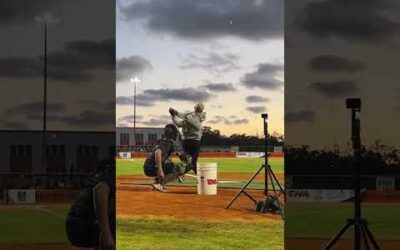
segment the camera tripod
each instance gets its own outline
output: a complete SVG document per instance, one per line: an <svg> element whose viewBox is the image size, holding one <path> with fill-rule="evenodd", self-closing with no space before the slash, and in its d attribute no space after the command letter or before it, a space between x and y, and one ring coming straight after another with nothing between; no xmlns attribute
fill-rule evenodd
<svg viewBox="0 0 400 250"><path fill-rule="evenodd" d="M360 154L361 149L360 128L360 124L359 113L361 110L361 100L358 98L350 98L346 100L346 108L351 109L351 119L352 135L351 139L353 144L354 156L354 164L355 168L354 175L354 218L348 219L347 220L344 226L342 226L339 230L322 248L323 250L327 250L331 249L345 232L352 226L354 226L354 250L361 250L361 240L363 240L366 249L374 249L378 250L380 249L370 230L369 230L367 221L361 217L361 206L360 183Z"/></svg>
<svg viewBox="0 0 400 250"><path fill-rule="evenodd" d="M268 121L267 123L268 115L263 113L261 116L264 122L265 150L264 159L264 163L258 170L247 182L240 190L230 202L225 209L229 209L231 206L241 194L246 195L249 199L253 201L256 207L256 211L261 213L270 212L274 213L279 212L281 215L282 219L284 219L284 204L278 198L285 192L283 188L279 182L271 167L268 162ZM265 173L264 200L258 201L245 190L252 182L264 169ZM269 194L268 185L269 182L271 182L272 190L272 194Z"/></svg>

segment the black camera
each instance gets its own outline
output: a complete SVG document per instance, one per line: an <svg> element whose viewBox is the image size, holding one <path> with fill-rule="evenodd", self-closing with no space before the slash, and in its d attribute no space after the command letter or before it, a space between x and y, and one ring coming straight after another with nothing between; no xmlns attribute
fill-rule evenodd
<svg viewBox="0 0 400 250"><path fill-rule="evenodd" d="M346 108L351 109L356 109L360 110L361 108L361 99L359 98L347 98L346 101Z"/></svg>
<svg viewBox="0 0 400 250"><path fill-rule="evenodd" d="M261 117L264 119L268 119L268 114L266 113L262 114L261 113Z"/></svg>

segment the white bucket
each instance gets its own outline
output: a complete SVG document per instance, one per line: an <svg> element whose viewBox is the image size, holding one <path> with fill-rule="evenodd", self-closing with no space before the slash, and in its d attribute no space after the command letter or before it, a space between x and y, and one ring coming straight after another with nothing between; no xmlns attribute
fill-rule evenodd
<svg viewBox="0 0 400 250"><path fill-rule="evenodd" d="M217 193L217 163L206 163L202 162L204 163L198 163L197 166L197 179L198 183L197 186L197 190L199 195L216 195Z"/></svg>

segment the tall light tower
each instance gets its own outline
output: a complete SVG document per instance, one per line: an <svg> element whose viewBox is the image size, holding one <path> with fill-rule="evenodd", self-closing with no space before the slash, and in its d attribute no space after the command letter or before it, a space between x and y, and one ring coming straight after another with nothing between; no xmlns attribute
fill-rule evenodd
<svg viewBox="0 0 400 250"><path fill-rule="evenodd" d="M133 128L134 140L134 147L136 144L136 84L139 83L140 83L140 79L139 79L135 77L136 78L131 78L130 81L131 82L134 84L134 124Z"/></svg>
<svg viewBox="0 0 400 250"><path fill-rule="evenodd" d="M44 84L43 87L43 118L42 139L42 163L43 167L47 170L46 157L46 141L47 119L47 27L49 24L56 23L58 20L54 18L55 17L50 14L46 14L41 16L36 16L35 21L44 26L44 54L43 75Z"/></svg>

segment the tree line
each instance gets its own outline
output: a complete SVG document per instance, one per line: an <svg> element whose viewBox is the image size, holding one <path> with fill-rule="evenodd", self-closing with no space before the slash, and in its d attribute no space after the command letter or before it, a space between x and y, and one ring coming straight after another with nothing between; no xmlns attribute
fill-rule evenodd
<svg viewBox="0 0 400 250"><path fill-rule="evenodd" d="M203 126L203 134L201 142L202 146L264 146L265 141L264 137L260 137L252 135L243 134L235 133L229 136L223 135L220 131L216 129L212 129L212 128L208 126ZM275 132L268 136L268 142L269 146L283 146L284 140L284 136Z"/></svg>

